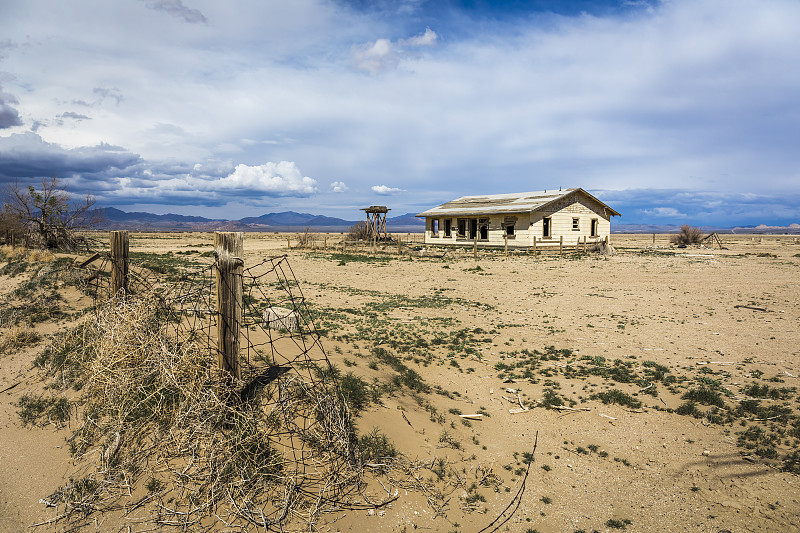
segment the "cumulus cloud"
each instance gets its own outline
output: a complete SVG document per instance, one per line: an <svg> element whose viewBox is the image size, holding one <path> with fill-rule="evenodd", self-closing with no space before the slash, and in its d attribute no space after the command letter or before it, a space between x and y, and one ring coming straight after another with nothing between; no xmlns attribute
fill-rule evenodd
<svg viewBox="0 0 800 533"><path fill-rule="evenodd" d="M232 189L266 193L277 196L309 196L318 192L317 181L309 177L304 177L294 162L282 161L278 163L268 162L262 165L252 166L241 164L236 166L234 172L218 181L218 187L222 189Z"/></svg>
<svg viewBox="0 0 800 533"><path fill-rule="evenodd" d="M148 8L165 12L175 17L180 18L189 23L206 23L207 19L200 11L183 5L182 0L149 0L145 3Z"/></svg>
<svg viewBox="0 0 800 533"><path fill-rule="evenodd" d="M404 189L392 187L389 187L385 185L377 185L371 187L371 190L377 194L382 195L390 195L402 192L405 192Z"/></svg>
<svg viewBox="0 0 800 533"><path fill-rule="evenodd" d="M351 60L354 68L374 74L396 68L402 59L409 56L413 48L424 46L433 46L437 41L438 35L428 27L423 34L406 39L402 39L394 42L389 39L381 38L371 42L355 46L351 50Z"/></svg>
<svg viewBox="0 0 800 533"><path fill-rule="evenodd" d="M344 182L340 181L335 181L330 184L330 188L331 192L336 193L342 193L347 191L348 189L347 185Z"/></svg>

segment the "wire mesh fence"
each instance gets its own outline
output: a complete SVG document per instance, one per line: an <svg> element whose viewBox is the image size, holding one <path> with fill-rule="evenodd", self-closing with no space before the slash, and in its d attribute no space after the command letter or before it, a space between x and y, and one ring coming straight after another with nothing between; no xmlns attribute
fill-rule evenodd
<svg viewBox="0 0 800 533"><path fill-rule="evenodd" d="M84 421L71 440L74 455L84 458L98 451L101 465L86 461L69 483L46 499L50 504L64 506L63 522L79 526L97 512L117 512L124 520L202 530L220 526L280 531L290 520L311 523L324 509L341 507L350 494L361 489L362 467L351 415L313 323L311 313L286 256L270 258L241 271L242 307L238 315L241 344L239 377L218 370L220 315L217 308L218 272L216 264L181 269L166 278L132 259L128 271L127 293L112 291L111 257L99 254L81 264L86 271L86 290L94 299L94 311L73 334L64 336L53 349L52 366L59 365L62 376L68 364L80 365L85 376L79 384L85 394ZM121 504L124 493L145 493Z"/></svg>

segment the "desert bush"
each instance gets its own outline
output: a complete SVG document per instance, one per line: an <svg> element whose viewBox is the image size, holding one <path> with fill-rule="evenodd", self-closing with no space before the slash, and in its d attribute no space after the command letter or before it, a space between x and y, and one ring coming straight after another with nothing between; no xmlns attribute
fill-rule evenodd
<svg viewBox="0 0 800 533"><path fill-rule="evenodd" d="M302 232L298 233L296 236L298 243L298 247L310 247L313 241L314 236L312 232L310 227L305 227Z"/></svg>
<svg viewBox="0 0 800 533"><path fill-rule="evenodd" d="M351 241L365 241L370 239L370 230L369 226L366 221L361 220L349 228L348 232L347 239Z"/></svg>
<svg viewBox="0 0 800 533"><path fill-rule="evenodd" d="M11 353L27 346L31 346L37 344L42 338L40 334L33 329L20 327L12 327L0 332L0 354L7 353Z"/></svg>
<svg viewBox="0 0 800 533"><path fill-rule="evenodd" d="M683 399L706 405L711 405L719 407L724 407L724 401L719 391L713 388L704 386L700 386L689 390L680 397Z"/></svg>
<svg viewBox="0 0 800 533"><path fill-rule="evenodd" d="M600 399L605 404L617 404L626 407L637 409L642 407L642 402L638 400L626 393L617 389L612 389L592 395L592 399Z"/></svg>
<svg viewBox="0 0 800 533"><path fill-rule="evenodd" d="M48 423L53 423L61 425L69 420L70 412L70 406L68 400L62 397L45 397L28 394L24 394L16 404L19 409L18 414L24 425L44 425Z"/></svg>
<svg viewBox="0 0 800 533"><path fill-rule="evenodd" d="M356 484L360 471L355 433L348 410L334 384L295 372L281 374L244 399L234 392L244 384L217 370L216 354L197 338L176 339L169 334L163 300L151 295L101 304L93 316L87 316L79 327L59 337L36 362L60 378L58 383L82 389L82 422L69 442L77 462L90 450L100 450L99 461L89 461L98 469L88 478L98 483L95 490L86 491L73 480L46 499L55 505L63 505L70 527L82 522L89 513L117 508L121 487L157 488L149 480L152 472L163 472L165 490L159 491L153 518L164 517L164 503L169 500L169 520L185 527L216 516L222 521L268 529L265 523L283 524L290 516L311 518L316 512L314 492L324 485L327 494ZM27 407L33 417L42 410L42 404L34 401ZM177 460L188 466L180 473L168 467ZM280 452L289 443L296 445L295 454ZM302 461L314 461L314 474L309 472ZM92 465L85 464L79 468L84 472Z"/></svg>
<svg viewBox="0 0 800 533"><path fill-rule="evenodd" d="M699 244L702 240L704 236L702 232L699 228L686 224L681 226L679 233L671 236L669 241L673 244L682 245Z"/></svg>
<svg viewBox="0 0 800 533"><path fill-rule="evenodd" d="M362 435L359 439L359 443L362 461L366 463L388 463L398 455L396 448L389 438L377 428L373 428L370 432Z"/></svg>
<svg viewBox="0 0 800 533"><path fill-rule="evenodd" d="M369 385L365 380L356 375L352 372L349 372L341 377L339 381L340 388L352 412L355 415L368 405L373 398L373 394Z"/></svg>

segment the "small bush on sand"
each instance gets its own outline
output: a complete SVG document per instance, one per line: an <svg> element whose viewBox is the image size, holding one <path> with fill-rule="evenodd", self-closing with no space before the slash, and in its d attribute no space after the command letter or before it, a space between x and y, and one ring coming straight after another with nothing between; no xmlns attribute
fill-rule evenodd
<svg viewBox="0 0 800 533"><path fill-rule="evenodd" d="M348 232L347 239L351 241L365 241L370 238L370 234L369 225L363 220L358 222L349 228Z"/></svg>
<svg viewBox="0 0 800 533"><path fill-rule="evenodd" d="M686 224L681 226L679 233L671 236L669 241L673 244L682 245L699 244L703 238L703 232L698 228Z"/></svg>

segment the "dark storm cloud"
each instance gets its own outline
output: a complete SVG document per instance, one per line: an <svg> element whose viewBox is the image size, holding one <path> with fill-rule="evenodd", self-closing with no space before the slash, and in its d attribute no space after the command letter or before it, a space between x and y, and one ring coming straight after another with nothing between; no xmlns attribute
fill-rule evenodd
<svg viewBox="0 0 800 533"><path fill-rule="evenodd" d="M18 111L9 104L19 104L17 98L12 95L2 91L2 86L0 86L0 129L4 129L20 125L23 123L20 119Z"/></svg>
<svg viewBox="0 0 800 533"><path fill-rule="evenodd" d="M95 146L69 149L44 141L38 134L28 132L0 138L0 181L5 182L52 176L67 177L77 174L107 174L114 170L124 169L141 162L141 157L122 148L102 143Z"/></svg>

